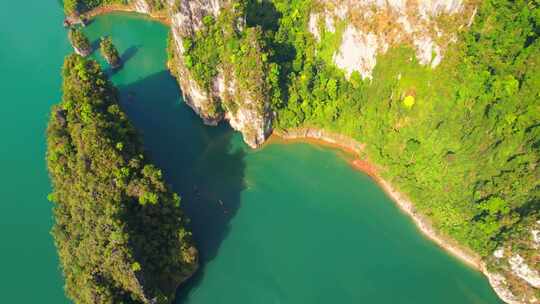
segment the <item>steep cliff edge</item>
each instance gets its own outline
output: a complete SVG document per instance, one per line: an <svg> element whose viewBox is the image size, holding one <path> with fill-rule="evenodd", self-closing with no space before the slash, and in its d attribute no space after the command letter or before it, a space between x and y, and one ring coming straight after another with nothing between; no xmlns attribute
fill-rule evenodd
<svg viewBox="0 0 540 304"><path fill-rule="evenodd" d="M259 147L270 134L272 115L269 111L268 90L266 86L265 73L260 67L264 67L261 50L254 32L245 29L245 22L242 10L234 5L233 1L183 1L177 4L171 3L171 23L172 41L169 46L173 61L169 66L179 81L185 101L208 125L215 125L223 119L228 120L232 128L241 132L246 143L252 147ZM209 35L220 35L222 45L212 45L200 51L211 57L209 61L202 61L200 57L191 55ZM241 56L251 56L260 63L250 68L243 66ZM240 40L248 44L239 49L240 45L235 45L229 48L225 47ZM245 51L236 60L236 51Z"/></svg>
<svg viewBox="0 0 540 304"><path fill-rule="evenodd" d="M309 15L309 29L319 43L324 35L338 34L341 41L339 48L332 54L332 60L335 65L346 72L349 77L355 71L359 72L363 78L372 78L372 72L376 65L378 55L386 53L391 47L406 45L414 49L419 63L434 68L440 64L444 51L449 44L457 40L457 29L471 23L475 13L474 6L459 0L448 0L408 1L394 0L388 1L366 0L318 0L318 7Z"/></svg>

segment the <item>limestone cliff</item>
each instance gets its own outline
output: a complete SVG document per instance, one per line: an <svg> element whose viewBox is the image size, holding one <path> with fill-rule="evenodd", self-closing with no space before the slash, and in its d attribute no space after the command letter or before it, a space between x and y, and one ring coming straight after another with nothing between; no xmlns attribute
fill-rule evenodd
<svg viewBox="0 0 540 304"><path fill-rule="evenodd" d="M184 37L192 37L195 33L202 25L202 18L210 14L216 17L222 4L218 1L211 1L201 0L199 1L183 1L178 5L173 7L174 3L171 2L171 31L173 39L172 44L172 51L175 58L172 69L179 82L185 102L202 118L205 124L210 125L215 125L225 117L220 109L219 93L216 89L219 85L214 85L211 91L206 90L198 84L185 64L183 41Z"/></svg>
<svg viewBox="0 0 540 304"><path fill-rule="evenodd" d="M151 8L147 1L145 0L134 0L133 3L134 10L139 13L148 14L151 12Z"/></svg>
<svg viewBox="0 0 540 304"><path fill-rule="evenodd" d="M441 0L431 1L427 0L417 1L395 0L390 1L378 0L322 0L316 2L309 19L308 28L319 41L324 33L332 33L340 36L341 44L333 56L333 63L349 76L355 71L359 72L363 78L371 78L371 73L376 64L377 55L384 53L391 47L405 44L415 49L417 59L420 63L434 68L441 62L447 45L457 39L455 34L458 29L472 22L475 12L473 5L459 0L445 1ZM255 148L263 143L272 129L272 114L266 98L255 98L248 96L256 94L230 94L238 90L238 80L230 70L221 68L209 89L202 87L195 79L185 64L183 40L192 37L203 25L203 18L208 15L218 17L223 8L230 4L231 0L206 0L182 1L168 0L175 56L174 70L179 82L186 102L203 120L205 124L214 125L224 119L228 120L233 128L241 132L247 144ZM146 12L149 7L144 0L136 0L135 5L137 11ZM238 26L242 28L244 21L240 20Z"/></svg>
<svg viewBox="0 0 540 304"><path fill-rule="evenodd" d="M224 119L228 120L232 128L241 132L246 143L252 147L258 147L265 141L271 130L271 122L272 116L269 111L268 98L265 94L257 94L258 87L243 87L239 84L244 82L227 65L223 64L219 67L217 76L213 78L211 85L207 89L198 83L185 63L184 39L193 37L198 30L203 26L203 17L210 15L217 18L224 6L231 5L231 1L219 0L198 0L196 1L184 1L178 2L170 1L170 14L172 37L172 49L175 60L172 69L180 84L185 101L203 120L205 124L214 125ZM240 32L243 28L245 21L241 19L234 24Z"/></svg>
<svg viewBox="0 0 540 304"><path fill-rule="evenodd" d="M310 14L309 29L319 41L323 33L336 33L340 35L341 44L338 50L334 53L333 60L336 65L345 71L349 77L353 71L359 72L363 78L371 78L371 74L377 62L376 57L380 54L384 54L391 46L408 45L414 49L419 63L435 67L441 62L446 46L450 43L455 42L457 29L471 22L475 12L473 6L460 0L420 0L416 1L398 0L319 0L319 8Z"/></svg>
<svg viewBox="0 0 540 304"><path fill-rule="evenodd" d="M540 288L540 276L536 262L540 257L540 234L540 221L532 221L529 219L520 225L522 233L506 241L504 245L497 249L491 256L486 259L489 266L486 273L492 286L496 290L500 297L508 303L537 303L538 288Z"/></svg>

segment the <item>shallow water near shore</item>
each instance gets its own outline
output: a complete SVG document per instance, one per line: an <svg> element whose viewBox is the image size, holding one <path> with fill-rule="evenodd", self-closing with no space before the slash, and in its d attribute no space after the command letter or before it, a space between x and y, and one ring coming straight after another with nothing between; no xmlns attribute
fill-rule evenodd
<svg viewBox="0 0 540 304"><path fill-rule="evenodd" d="M143 136L145 147L156 164L163 169L166 179L183 198L182 203L191 219L194 237L201 253L201 270L178 290L176 303L474 303L500 303L483 276L450 256L419 234L413 224L367 176L351 168L338 151L301 143L288 144L272 143L259 150L249 149L242 141L240 135L224 125L208 127L182 102L178 86L165 68L167 27L138 15L121 13L97 17L85 30L94 44L101 35L111 35L124 60L124 67L116 72L107 71L120 90L122 106ZM70 303L63 294L63 284L54 247L48 232L52 223L50 207L45 198L49 190L44 160L44 133L49 107L60 99L60 69L63 58L70 50L61 24L62 16L59 6L32 0L38 10L32 13L42 26L21 25L10 32L0 32L0 43L14 48L0 51L0 62L4 68L3 83L8 83L2 125L7 135L0 150L2 193L4 200L0 214L2 237L0 289L5 303ZM107 68L98 54L94 56ZM5 15L14 22L15 16Z"/></svg>

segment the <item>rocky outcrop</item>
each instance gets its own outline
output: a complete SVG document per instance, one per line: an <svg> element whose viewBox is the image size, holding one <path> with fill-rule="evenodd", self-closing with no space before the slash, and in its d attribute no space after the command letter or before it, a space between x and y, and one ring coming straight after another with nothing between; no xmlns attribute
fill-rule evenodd
<svg viewBox="0 0 540 304"><path fill-rule="evenodd" d="M187 37L192 37L198 29L202 28L202 18L210 13L216 17L222 4L218 1L209 1L205 0L193 1L181 1L179 6L173 7L174 1L170 0L171 16L170 14L172 39L173 45L171 50L174 54L175 61L171 70L175 71L176 77L179 82L185 102L202 118L204 123L208 125L215 125L224 118L218 98L220 93L214 89L219 88L218 79L214 80L213 90L210 91L203 88L198 84L188 68L184 64L185 60L184 56L185 52L183 45L183 39Z"/></svg>
<svg viewBox="0 0 540 304"><path fill-rule="evenodd" d="M74 45L72 45L75 53L81 56L85 57L90 55L92 51L90 48L81 48Z"/></svg>
<svg viewBox="0 0 540 304"><path fill-rule="evenodd" d="M508 283L504 276L498 273L493 273L485 272L491 285L493 289L501 299L505 302L509 304L521 304L526 302L519 301L521 300L513 294L508 287Z"/></svg>
<svg viewBox="0 0 540 304"><path fill-rule="evenodd" d="M75 53L81 56L85 57L91 54L92 52L92 48L90 43L88 39L80 29L74 28L70 28L69 32L68 33L68 38L73 48Z"/></svg>
<svg viewBox="0 0 540 304"><path fill-rule="evenodd" d="M508 260L512 270L516 275L534 287L539 288L540 286L540 276L538 272L527 265L523 257L518 254L516 254L511 257Z"/></svg>
<svg viewBox="0 0 540 304"><path fill-rule="evenodd" d="M271 121L272 117L269 108L267 98L254 98L249 92L250 88L241 91L248 91L239 95L238 80L231 71L220 68L218 74L214 79L210 88L205 88L195 81L189 69L185 66L184 59L185 51L183 45L183 39L193 36L203 25L202 21L205 16L209 15L218 16L221 9L230 2L225 0L204 0L175 2L170 0L171 13L170 18L174 48L173 48L175 60L173 69L180 84L185 102L202 118L205 124L216 125L223 119L228 120L232 128L241 132L246 143L253 148L262 145L271 132ZM244 26L244 20L238 20L238 27Z"/></svg>
<svg viewBox="0 0 540 304"><path fill-rule="evenodd" d="M134 0L133 3L133 7L136 12L146 14L150 14L151 12L151 8L147 1L145 0Z"/></svg>
<svg viewBox="0 0 540 304"><path fill-rule="evenodd" d="M416 58L420 64L429 65L434 68L441 62L445 48L450 43L456 40L457 29L470 22L474 11L472 6L460 0L420 0L414 1L393 0L318 0L320 9L310 15L309 29L316 39L320 40L322 32L336 33L336 23L345 28L340 32L341 38L341 45L335 52L333 58L334 63L345 71L349 77L355 70L364 78L371 78L371 74L376 64L377 55L385 53L391 46L400 45L408 45L416 50ZM446 22L443 27L441 17L454 22Z"/></svg>
<svg viewBox="0 0 540 304"><path fill-rule="evenodd" d="M520 224L521 235L514 236L514 238L507 240L502 247L498 248L493 252L492 256L487 258L486 261L491 267L486 273L492 286L497 293L505 302L514 304L527 303L538 303L540 300L537 298L538 288L540 288L540 275L537 269L537 262L540 258L540 252L538 249L540 241L538 234L540 230L540 221L529 221Z"/></svg>

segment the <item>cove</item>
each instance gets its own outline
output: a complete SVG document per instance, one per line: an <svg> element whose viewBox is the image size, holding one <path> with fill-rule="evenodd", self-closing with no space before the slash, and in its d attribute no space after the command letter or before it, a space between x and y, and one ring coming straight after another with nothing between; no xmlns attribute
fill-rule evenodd
<svg viewBox="0 0 540 304"><path fill-rule="evenodd" d="M352 169L337 151L304 144L272 144L258 150L252 150L242 143L241 136L224 125L217 128L203 126L200 119L183 103L175 81L164 68L166 62L165 45L167 28L136 15L111 14L98 17L86 30L91 40L96 42L100 35L110 34L121 51L126 66L111 78L120 89L122 105L143 137L150 156L163 170L167 180L183 197L183 204L192 221L195 240L201 252L201 268L198 274L179 290L177 303L378 303L499 303L483 276L449 256L419 234L414 226L367 176Z"/></svg>
<svg viewBox="0 0 540 304"><path fill-rule="evenodd" d="M201 252L201 270L178 291L176 303L500 303L482 276L451 257L420 235L414 226L367 176L350 168L338 151L305 144L271 144L260 150L252 150L243 144L239 135L223 124L216 128L203 126L201 120L182 102L178 86L165 68L167 27L137 15L129 14L111 14L96 18L85 30L93 43L102 35L111 35L125 62L124 68L110 76L120 90L122 106L144 138L145 146L155 163L162 168L166 179L183 198L182 203L191 219L195 240ZM0 150L2 193L4 200L0 214L2 244L0 250L2 303L68 303L63 294L62 281L52 240L48 233L51 225L50 205L45 201L49 186L44 163L44 130L50 105L58 101L60 94L60 68L64 56L70 52L65 31L61 26L61 9L47 2L32 0L28 18L33 24L18 23L16 14L5 11L1 17L5 30L0 33L1 49L2 81L5 86L1 125L5 136ZM13 3L19 11L25 11L25 5Z"/></svg>

